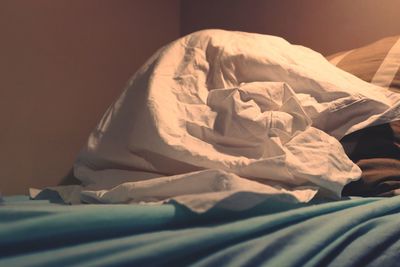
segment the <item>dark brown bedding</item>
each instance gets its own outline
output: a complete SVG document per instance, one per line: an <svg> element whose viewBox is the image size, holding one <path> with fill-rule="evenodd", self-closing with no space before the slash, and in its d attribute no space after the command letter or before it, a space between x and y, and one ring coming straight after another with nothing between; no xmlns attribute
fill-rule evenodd
<svg viewBox="0 0 400 267"><path fill-rule="evenodd" d="M343 195L350 196L362 196L366 197L375 196L385 197L397 195L400 195L400 150L398 141L396 135L400 134L398 127L392 127L389 123L377 126L369 127L344 137L341 141L349 158L361 168L362 172L362 176L360 180L351 183L346 186L343 191ZM393 124L398 125L399 121Z"/></svg>

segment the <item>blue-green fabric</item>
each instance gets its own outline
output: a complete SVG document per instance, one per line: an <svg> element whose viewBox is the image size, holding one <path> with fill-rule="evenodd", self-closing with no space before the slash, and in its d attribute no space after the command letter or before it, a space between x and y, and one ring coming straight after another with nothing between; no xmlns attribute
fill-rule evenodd
<svg viewBox="0 0 400 267"><path fill-rule="evenodd" d="M362 198L319 204L297 205L270 200L246 212L237 212L215 209L203 214L196 214L176 204L156 206L126 205L86 205L74 206L62 205L43 200L29 200L26 196L5 197L0 206L0 266L191 266L356 266L400 266L400 197L384 199L380 198Z"/></svg>

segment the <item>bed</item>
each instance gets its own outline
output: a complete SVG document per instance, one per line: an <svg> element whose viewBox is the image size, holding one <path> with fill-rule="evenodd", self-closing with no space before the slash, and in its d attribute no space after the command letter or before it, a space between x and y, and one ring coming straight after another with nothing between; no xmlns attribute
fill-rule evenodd
<svg viewBox="0 0 400 267"><path fill-rule="evenodd" d="M165 153L151 154L153 147L147 150L130 149L157 166L156 171L169 175L167 179L146 168L146 164L136 158L136 164L141 164L140 175L146 174L146 180L157 179L159 183L145 184L135 180L139 172L131 170L136 166L123 166L126 158L106 144L106 150L84 150L77 161L75 173L83 184L98 181L88 189L78 185L36 191L31 194L32 200L25 196L4 197L0 205L0 266L244 266L398 266L400 261L400 203L399 180L397 110L391 106L385 110L365 117L344 129L341 124L333 129L321 119L319 127L341 140L341 144L320 133L317 135L333 149L325 155L335 158L339 153L346 152L346 163L334 161L326 176L332 175L332 179L323 180L307 179L314 170L295 165L303 182L287 188L273 185L271 189L254 190L254 183L245 183L237 177L225 172L214 171L203 173L193 166L208 166L208 161L200 161L199 165L188 154L183 164L164 146L160 146ZM323 66L343 77L343 84L350 79L357 85L370 86L371 96L375 96L377 91L397 101L397 93L388 92L398 90L400 77L399 37L392 37L365 47L332 55L329 63L302 47L294 47L314 60L324 61ZM213 175L225 177L235 185L246 186L246 190L233 190L221 197L206 187L220 180L211 180L210 184L201 184L183 193L177 189L191 181ZM89 148L97 145L99 136L108 135L107 140L124 140L122 136L96 129L88 143ZM99 125L102 130L112 128L110 121L119 114L111 107ZM150 61L139 74L148 77L146 70L166 62L175 62L173 57L163 61ZM259 183L258 168L248 169L237 170L238 175L250 174ZM343 71L335 69L332 64L361 78L378 86L369 85ZM219 95L208 101L218 109ZM377 117L367 125L375 125L366 128L364 123L373 116ZM278 84L289 96L294 91ZM204 62L197 62L197 69L204 70ZM273 175L286 178L277 168ZM123 107L124 101L115 101L114 106ZM212 166L221 167L229 158ZM215 35L215 31L207 31L200 34ZM274 45L284 42L273 37ZM149 115L139 112L138 120ZM164 80L168 73L157 72ZM370 96L371 102L365 102L372 106L376 104ZM121 124L116 123L115 129L121 130ZM226 184L217 190L225 192ZM340 108L353 108L345 103ZM324 190L314 190L316 184ZM164 186L170 182L177 187ZM168 53L157 54L168 58ZM181 86L188 84L178 79ZM303 114L299 108L294 114ZM336 182L338 176L345 181ZM334 149L344 146L344 151ZM218 35L230 34L217 31ZM218 91L226 98L225 91ZM376 64L378 56L382 63ZM310 69L310 75L317 70ZM134 105L139 111L141 105ZM167 49L175 49L174 44ZM379 67L371 67L372 62ZM299 125L300 129L310 129ZM296 63L297 58L290 58Z"/></svg>
<svg viewBox="0 0 400 267"><path fill-rule="evenodd" d="M0 266L7 266L262 266L398 266L400 245L399 215L400 207L400 198L356 198L348 200L328 203L317 203L302 205L284 205L278 202L270 202L263 203L246 212L231 212L215 209L200 215L174 204L147 207L136 205L98 205L68 206L52 203L47 200L30 200L26 197L6 197L0 210L1 225L0 232Z"/></svg>

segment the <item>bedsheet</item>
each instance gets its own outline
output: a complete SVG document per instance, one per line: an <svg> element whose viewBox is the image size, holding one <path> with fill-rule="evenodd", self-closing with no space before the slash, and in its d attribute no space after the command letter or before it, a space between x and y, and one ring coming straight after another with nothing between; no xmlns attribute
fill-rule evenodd
<svg viewBox="0 0 400 267"><path fill-rule="evenodd" d="M173 199L196 211L205 211L222 201L239 192L251 192L267 195L291 195L299 202L307 202L317 194L340 199L343 186L360 178L362 170L346 156L338 140L345 135L368 126L381 124L400 119L400 95L368 83L335 67L320 54L307 48L294 45L279 37L250 33L219 30L203 30L183 37L158 50L129 81L119 98L111 105L90 135L74 164L74 176L80 180L84 187L76 199L88 202L117 203L132 203L166 201ZM255 204L244 198L235 207L243 209ZM66 195L64 188L57 188L60 195Z"/></svg>
<svg viewBox="0 0 400 267"><path fill-rule="evenodd" d="M138 205L80 205L74 206L52 203L47 200L31 200L23 196L4 197L0 210L0 266L189 266L381 266L397 266L400 261L400 197L386 198L358 198L326 203L296 204L278 201L267 201L244 212L236 212L214 208L205 213L197 214L176 203L150 206Z"/></svg>

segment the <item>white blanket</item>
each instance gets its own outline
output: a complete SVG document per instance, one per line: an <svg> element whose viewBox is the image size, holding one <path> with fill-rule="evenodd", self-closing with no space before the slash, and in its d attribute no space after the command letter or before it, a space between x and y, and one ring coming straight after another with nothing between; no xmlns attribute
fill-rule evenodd
<svg viewBox="0 0 400 267"><path fill-rule="evenodd" d="M347 158L338 140L344 135L369 125L383 123L399 118L400 96L362 81L357 78L334 67L319 54L304 47L292 45L281 38L265 35L217 30L205 30L188 35L159 50L134 76L121 96L108 110L90 137L74 165L75 176L83 182L81 199L87 202L118 203L156 203L172 199L196 211L204 211L223 201L231 208L242 209L250 207L271 195L301 202L309 201L318 191L321 196L340 198L343 186L360 177L361 170Z"/></svg>

